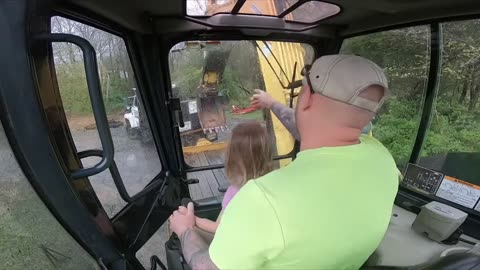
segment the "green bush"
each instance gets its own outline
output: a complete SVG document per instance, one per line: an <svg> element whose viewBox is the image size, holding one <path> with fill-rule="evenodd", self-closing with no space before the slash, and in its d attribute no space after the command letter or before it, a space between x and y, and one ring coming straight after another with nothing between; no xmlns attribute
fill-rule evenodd
<svg viewBox="0 0 480 270"><path fill-rule="evenodd" d="M65 111L66 111L67 115L76 114L84 114L91 113L92 110L87 89L86 80L83 63L74 63L70 64L66 64L56 65L57 79Z"/></svg>
<svg viewBox="0 0 480 270"><path fill-rule="evenodd" d="M82 62L78 63L56 65L57 78L60 92L62 99L65 111L67 115L85 115L92 114L92 109L86 81L86 77L84 71L84 66ZM133 85L131 81L127 79L121 78L113 73L110 73L107 77L107 74L101 77L101 85L105 106L108 114L114 114L124 109L125 105L124 97L133 95L131 89Z"/></svg>
<svg viewBox="0 0 480 270"><path fill-rule="evenodd" d="M223 78L221 83L219 87L219 94L227 97L231 105L239 106L240 107L245 107L249 105L250 101L249 99L251 95L250 90L245 87L242 83L237 73L230 68L226 68L223 74Z"/></svg>
<svg viewBox="0 0 480 270"><path fill-rule="evenodd" d="M198 90L197 90L200 85L202 77L202 71L201 67L197 66L189 65L185 65L180 68L175 69L175 70L171 75L171 81L176 85L177 89L175 95L182 100L196 98L198 94Z"/></svg>

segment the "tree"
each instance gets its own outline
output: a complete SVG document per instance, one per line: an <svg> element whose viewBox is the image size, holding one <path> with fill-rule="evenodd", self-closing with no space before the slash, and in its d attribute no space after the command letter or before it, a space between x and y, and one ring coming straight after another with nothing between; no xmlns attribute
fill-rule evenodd
<svg viewBox="0 0 480 270"><path fill-rule="evenodd" d="M135 86L133 71L127 53L124 41L119 37L104 31L84 24L60 17L53 17L51 23L52 32L57 33L65 33L77 35L84 38L91 43L96 51L102 90L104 94L104 99L108 113L113 113L124 107L124 97L131 95L131 88ZM91 106L86 87L82 52L77 46L70 43L54 43L53 51L59 86L65 108L68 114L91 113Z"/></svg>
<svg viewBox="0 0 480 270"><path fill-rule="evenodd" d="M409 158L418 127L428 72L430 39L428 26L420 26L371 34L349 39L344 43L343 52L358 54L372 60L384 68L389 79L389 85L393 96L376 118L374 125L374 134L392 153L398 163L405 163ZM443 24L443 45L439 91L430 126L427 135L422 156L429 156L459 151L480 151L480 115L477 106L480 95L480 36L478 32L480 25L480 20L447 23Z"/></svg>

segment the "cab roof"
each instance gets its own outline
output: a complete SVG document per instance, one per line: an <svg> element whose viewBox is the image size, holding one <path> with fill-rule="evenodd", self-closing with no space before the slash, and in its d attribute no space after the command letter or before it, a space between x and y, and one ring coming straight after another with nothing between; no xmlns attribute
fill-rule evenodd
<svg viewBox="0 0 480 270"><path fill-rule="evenodd" d="M338 36L348 36L383 28L399 25L415 24L425 21L441 20L447 18L480 14L480 5L478 0L352 0L332 0L324 1L339 7L340 11L334 15L310 24L288 21L283 18L262 15L222 13L209 16L187 16L187 1L203 1L201 0L138 0L134 1L128 0L65 0L66 6L62 6L68 10L72 8L78 8L106 18L115 23L129 29L141 32L150 32L154 31L149 23L153 20L157 23L156 32L182 32L187 31L221 29L254 29L265 34L272 31L303 32L329 30L334 30ZM245 2L245 0L232 0L236 2ZM309 0L299 0L299 2L306 2Z"/></svg>

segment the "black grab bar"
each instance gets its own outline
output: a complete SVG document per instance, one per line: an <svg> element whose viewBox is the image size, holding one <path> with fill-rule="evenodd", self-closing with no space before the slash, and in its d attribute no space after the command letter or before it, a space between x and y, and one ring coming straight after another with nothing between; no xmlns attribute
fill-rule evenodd
<svg viewBox="0 0 480 270"><path fill-rule="evenodd" d="M109 168L112 178L119 194L124 201L128 203L132 202L139 198L143 196L152 190L160 186L165 181L153 181L142 190L132 197L129 194L125 186L120 174L117 166L114 160L113 160ZM81 160L88 157L102 157L103 155L102 150L95 149L93 150L88 150L76 153Z"/></svg>
<svg viewBox="0 0 480 270"><path fill-rule="evenodd" d="M96 53L93 47L88 41L81 37L69 34L51 33L44 33L34 36L34 40L52 42L66 42L74 44L82 49L85 67L85 71L90 99L92 105L93 113L102 147L101 161L89 168L82 168L71 173L71 178L76 179L83 178L97 174L105 170L110 167L114 159L114 146L111 135L105 108L102 96L96 56Z"/></svg>

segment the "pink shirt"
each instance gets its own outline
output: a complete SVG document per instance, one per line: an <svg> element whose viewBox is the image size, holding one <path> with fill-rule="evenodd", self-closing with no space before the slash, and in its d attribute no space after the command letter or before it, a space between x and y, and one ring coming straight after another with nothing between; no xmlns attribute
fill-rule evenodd
<svg viewBox="0 0 480 270"><path fill-rule="evenodd" d="M232 185L230 185L224 195L222 203L222 209L225 209L229 203L237 193L239 190L240 189Z"/></svg>

